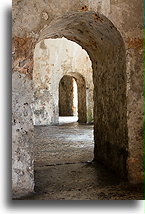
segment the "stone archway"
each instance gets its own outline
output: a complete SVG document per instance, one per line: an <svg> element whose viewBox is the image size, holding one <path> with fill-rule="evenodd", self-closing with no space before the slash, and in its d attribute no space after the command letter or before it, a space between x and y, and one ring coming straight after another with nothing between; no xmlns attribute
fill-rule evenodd
<svg viewBox="0 0 145 214"><path fill-rule="evenodd" d="M87 53L80 45L65 38L60 39L45 39L42 41L37 43L34 52L34 64L33 75L34 93L33 112L33 125L53 125L59 123L59 106L58 102L59 98L59 84L61 79L64 75L68 75L73 77L76 79L78 87L78 92L79 100L78 98L79 123L93 123L93 92L94 84L93 86L92 68L92 64L90 59Z"/></svg>
<svg viewBox="0 0 145 214"><path fill-rule="evenodd" d="M60 81L59 84L59 102L58 100L59 104L59 117L62 116L64 117L69 116L74 116L73 106L74 90L73 81L73 77L66 75L64 75Z"/></svg>
<svg viewBox="0 0 145 214"><path fill-rule="evenodd" d="M88 108L86 101L87 101L86 92L87 94L86 89L87 91L86 86L85 78L80 74L75 72L70 72L66 75L69 77L71 77L75 78L77 84L78 92L78 122L80 123L84 123L88 122L88 123L92 121L92 118L89 118L89 110L90 112L89 106ZM93 105L92 108L93 110Z"/></svg>
<svg viewBox="0 0 145 214"><path fill-rule="evenodd" d="M64 37L81 45L87 52L92 62L94 90L94 126L95 148L94 155L95 153L95 160L100 160L114 170L123 177L127 176L128 141L127 122L126 86L126 64L124 43L120 34L112 23L104 16L93 12L78 12L69 14L63 16L54 21L52 21L50 25L41 30L40 36L37 42L45 50L44 39L55 39ZM13 188L22 193L24 188L28 192L33 190L34 185L33 168L33 156L31 150L23 146L21 153L29 157L23 159L21 163L23 172L22 175L17 174L17 162L15 159L14 165L16 169L13 176L14 180ZM27 132L22 138L22 142L26 142L26 145L33 141L32 138L32 134L33 128L28 117L24 121L27 128ZM30 80L28 85L32 86L32 81ZM31 96L29 92L29 100L31 104ZM24 85L26 92L28 87L29 86ZM19 140L17 144L23 145ZM20 93L23 95L23 87ZM26 109L30 110L29 105ZM26 134L27 134L27 138L25 139ZM29 91L31 91L30 87Z"/></svg>
<svg viewBox="0 0 145 214"><path fill-rule="evenodd" d="M77 73L71 73L67 74L73 76L76 80L78 88L78 122L80 123L84 123L88 122L89 124L89 118L87 116L89 112L89 106L88 108L86 101L87 103L86 90L86 84L85 79L81 74Z"/></svg>
<svg viewBox="0 0 145 214"><path fill-rule="evenodd" d="M66 15L52 22L50 26L45 28L41 33L39 40L43 44L44 39L60 38L64 37L81 45L88 53L92 62L93 71L94 93L94 127L95 149L95 160L100 160L111 168L116 171L122 176L127 176L127 171L128 143L127 120L126 82L126 66L124 42L120 34L111 22L105 16L92 12L78 12Z"/></svg>

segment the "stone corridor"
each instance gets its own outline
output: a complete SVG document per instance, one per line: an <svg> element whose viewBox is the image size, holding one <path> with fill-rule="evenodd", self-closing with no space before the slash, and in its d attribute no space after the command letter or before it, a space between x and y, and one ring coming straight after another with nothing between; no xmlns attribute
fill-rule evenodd
<svg viewBox="0 0 145 214"><path fill-rule="evenodd" d="M144 110L143 87L143 1L139 0L89 0L69 0L63 1L57 0L30 0L24 0L18 1L14 0L12 4L12 23L13 27L12 38L12 194L13 198L46 200L57 199L63 200L102 199L143 199L144 165L143 114ZM78 124L75 117L73 121L60 119L59 125L59 116L78 116ZM122 182L121 177L127 180Z"/></svg>
<svg viewBox="0 0 145 214"><path fill-rule="evenodd" d="M130 186L126 181L122 181L119 177L99 163L93 161L94 142L93 141L93 125L81 125L76 122L77 117L60 117L58 126L36 126L35 129L34 145L35 157L35 193L25 197L21 197L20 200L115 200L125 200L143 199L143 194L142 185Z"/></svg>

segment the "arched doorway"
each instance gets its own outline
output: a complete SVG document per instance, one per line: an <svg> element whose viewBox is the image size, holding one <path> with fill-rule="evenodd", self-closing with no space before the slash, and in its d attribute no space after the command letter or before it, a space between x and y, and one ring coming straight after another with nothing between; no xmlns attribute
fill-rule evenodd
<svg viewBox="0 0 145 214"><path fill-rule="evenodd" d="M124 43L120 34L111 22L105 16L91 12L77 12L67 15L65 15L51 23L51 26L45 28L41 33L39 41L43 46L44 42L44 39L53 38L55 39L64 37L81 45L88 53L92 62L94 90L94 129L95 149L94 153L95 155L94 160L100 160L125 178L127 174L128 140L127 121L127 112L126 89L126 64Z"/></svg>
<svg viewBox="0 0 145 214"><path fill-rule="evenodd" d="M33 114L33 121L34 125L55 125L59 123L59 113L61 113L59 106L59 89L61 79L65 76L68 76L67 81L63 81L64 87L69 87L69 92L64 89L61 84L62 93L67 94L66 96L61 96L60 101L63 100L64 108L66 103L68 104L67 109L63 110L65 115L73 115L73 95L72 91L73 85L72 77L75 82L76 80L78 94L77 98L78 102L78 119L79 123L93 123L93 108L94 104L93 97L93 79L92 64L88 54L80 45L65 38L61 38L57 39L45 39L44 41L37 43L34 53L34 69L33 73L34 91ZM62 99L66 97L66 99Z"/></svg>
<svg viewBox="0 0 145 214"><path fill-rule="evenodd" d="M59 123L66 122L68 123L73 122L77 122L78 120L78 88L76 80L72 76L66 75L64 75L60 81L59 84L59 119Z"/></svg>
<svg viewBox="0 0 145 214"><path fill-rule="evenodd" d="M65 38L59 39L47 39L42 42L40 42L36 45L34 53L34 69L33 73L34 89L34 97L33 110L35 126L34 132L35 132L35 154L35 167L53 164L60 164L78 162L85 162L93 160L94 156L93 152L94 148L93 131L93 125L85 126L86 123L91 123L93 118L93 89L92 66L90 59L87 53L80 45ZM70 118L63 118L58 116L73 116L73 114L78 112L78 123L73 124L74 118L70 122ZM77 99L77 104L73 105L73 101ZM77 108L77 112L74 112L74 107ZM74 95L74 91L76 91L75 98Z"/></svg>
<svg viewBox="0 0 145 214"><path fill-rule="evenodd" d="M59 110L60 116L78 116L78 122L81 123L86 123L87 121L87 116L86 97L86 85L85 80L81 74L77 73L69 73L69 75L65 75L61 80L59 86ZM75 87L76 85L77 94L74 93ZM75 101L76 103L73 102ZM76 100L77 98L77 102Z"/></svg>
<svg viewBox="0 0 145 214"><path fill-rule="evenodd" d="M97 14L93 12L79 12L66 15L51 23L51 26L47 27L43 30L41 32L38 42L42 49L46 51L46 40L51 39L55 39L64 37L81 45L88 53L92 62L93 72L94 94L94 126L95 148L94 155L95 153L95 160L100 160L119 174L125 178L127 174L128 140L127 135L127 118L126 95L126 77L125 54L124 44L121 35L110 21L102 15ZM46 88L44 89L40 83L40 90L34 95L44 96L44 94L51 96ZM26 166L33 166L33 159L29 151L28 153L29 158ZM27 180L29 180L33 183L33 176L27 172ZM49 82L49 78L44 75L44 81ZM39 116L40 110L35 112ZM41 105L43 111L45 105ZM57 109L52 108L53 112ZM21 179L19 183L23 184ZM44 65L46 62L44 59ZM48 118L49 114L47 114Z"/></svg>

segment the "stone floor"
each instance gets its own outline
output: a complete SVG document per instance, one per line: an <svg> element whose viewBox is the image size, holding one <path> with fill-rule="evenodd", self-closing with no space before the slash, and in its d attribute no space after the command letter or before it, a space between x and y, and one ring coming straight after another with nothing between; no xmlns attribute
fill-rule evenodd
<svg viewBox="0 0 145 214"><path fill-rule="evenodd" d="M35 166L42 166L58 164L71 163L77 163L81 162L92 161L93 159L94 142L93 139L93 126L91 125L80 125L76 122L77 118L70 117L62 118L61 116L60 121L60 125L58 126L47 126L49 127L43 126L45 127L37 126L35 128L35 140L34 144L35 150Z"/></svg>
<svg viewBox="0 0 145 214"><path fill-rule="evenodd" d="M35 127L35 140L34 144L35 148L35 194L20 198L20 200L128 200L143 200L143 187L139 185L130 185L126 182L121 180L117 175L110 171L104 166L99 163L93 163L93 151L94 147L93 136L93 125L80 125L76 122L77 118L60 118L60 126L47 126Z"/></svg>

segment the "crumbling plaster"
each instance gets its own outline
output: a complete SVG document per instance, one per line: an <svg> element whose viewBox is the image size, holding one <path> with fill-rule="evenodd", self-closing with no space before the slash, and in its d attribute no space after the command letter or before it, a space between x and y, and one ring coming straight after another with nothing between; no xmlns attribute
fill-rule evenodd
<svg viewBox="0 0 145 214"><path fill-rule="evenodd" d="M15 196L27 194L33 191L34 187L34 165L33 144L33 135L32 112L30 108L31 108L32 100L33 96L32 91L33 90L32 81L27 78L25 74L22 74L18 72L13 73L12 98L12 131L13 135L12 152L12 178L13 184L12 189L14 197Z"/></svg>

